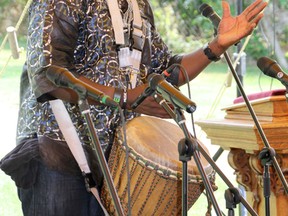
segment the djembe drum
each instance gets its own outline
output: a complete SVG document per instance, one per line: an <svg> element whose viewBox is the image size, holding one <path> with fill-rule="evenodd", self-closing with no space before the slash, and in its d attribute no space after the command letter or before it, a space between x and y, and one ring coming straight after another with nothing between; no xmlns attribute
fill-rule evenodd
<svg viewBox="0 0 288 216"><path fill-rule="evenodd" d="M177 125L164 120L153 117L143 116L134 119L127 123L127 141L129 156L128 160L130 176L130 206L132 215L149 215L181 215L182 207L182 162L179 161L178 142L185 137L182 131ZM116 138L109 157L108 165L124 212L128 212L127 180L126 155L126 149L123 143L123 134L120 127L117 131ZM204 189L204 184L196 165L193 159L188 162L188 208L191 208L193 204L199 197ZM104 185L101 191L101 195L103 203L110 215L115 215L115 209L107 186L104 181ZM214 180L215 174L212 168L204 158L200 157L201 163L210 182L214 185ZM209 151L201 144L207 153Z"/></svg>

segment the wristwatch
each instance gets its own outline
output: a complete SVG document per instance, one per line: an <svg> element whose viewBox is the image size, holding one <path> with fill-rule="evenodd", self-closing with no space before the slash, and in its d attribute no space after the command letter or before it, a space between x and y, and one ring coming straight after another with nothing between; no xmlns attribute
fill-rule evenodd
<svg viewBox="0 0 288 216"><path fill-rule="evenodd" d="M206 55L209 60L214 61L215 61L215 62L220 60L222 58L214 54L210 48L208 43L206 43L203 47L204 54Z"/></svg>

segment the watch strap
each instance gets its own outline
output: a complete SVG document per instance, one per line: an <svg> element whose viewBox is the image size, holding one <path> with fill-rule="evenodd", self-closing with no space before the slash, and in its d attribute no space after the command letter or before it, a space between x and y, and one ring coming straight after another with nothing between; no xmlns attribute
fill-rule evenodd
<svg viewBox="0 0 288 216"><path fill-rule="evenodd" d="M218 56L213 53L209 46L209 43L206 43L203 47L203 51L205 55L206 55L209 60L214 61L215 61L215 62L220 60L222 58Z"/></svg>

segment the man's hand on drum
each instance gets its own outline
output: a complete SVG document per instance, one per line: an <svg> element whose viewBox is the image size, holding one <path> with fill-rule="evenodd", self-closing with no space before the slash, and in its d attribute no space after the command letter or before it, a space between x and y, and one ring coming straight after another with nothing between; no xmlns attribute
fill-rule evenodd
<svg viewBox="0 0 288 216"><path fill-rule="evenodd" d="M171 117L167 112L153 97L154 96L148 96L145 100L140 103L135 110L135 112L142 114L153 116L161 118L171 118ZM128 94L129 96L128 98L132 101L128 101L128 107L129 105L131 106L134 101L143 93L148 86L149 85L146 84L142 85L130 90L129 90ZM171 106L170 104L171 108L173 108L172 104Z"/></svg>

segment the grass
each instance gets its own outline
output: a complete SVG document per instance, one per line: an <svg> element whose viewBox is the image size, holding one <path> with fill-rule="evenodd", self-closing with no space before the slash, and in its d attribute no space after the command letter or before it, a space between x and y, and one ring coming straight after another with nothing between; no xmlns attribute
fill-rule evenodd
<svg viewBox="0 0 288 216"><path fill-rule="evenodd" d="M21 71L22 66L25 60L24 54L21 54L21 58L16 60L14 59L10 59L9 63L3 71L3 65L6 65L8 58L10 54L9 50L2 50L0 54L1 55L0 64L0 72L1 70L0 79L0 105L0 117L1 121L0 128L1 137L0 158L1 158L7 153L12 150L15 145L15 138L16 130L17 116L19 93L19 82ZM5 175L4 172L0 171L0 212L0 216L18 216L22 215L20 203L17 196L17 191L14 183L9 176Z"/></svg>
<svg viewBox="0 0 288 216"><path fill-rule="evenodd" d="M215 63L210 66L194 80L190 82L192 95L192 99L197 105L197 109L194 114L194 119L205 119L209 116L216 118L221 118L224 114L221 108L230 104L232 104L233 100L236 96L236 85L233 80L231 87L224 89L223 94L219 94L219 91L223 85L226 79L227 67L225 63ZM0 128L1 136L0 159L15 146L15 132L17 120L17 115L19 96L19 83L22 66L25 60L25 54L21 53L21 58L17 60L11 59L7 67L0 75L0 99L1 103L0 110L0 117L1 121ZM0 216L22 216L20 204L17 197L16 188L9 176L0 171ZM262 75L258 68L253 64L247 67L247 71L244 80L244 89L247 94L258 92L265 90L274 89L283 87L280 83ZM218 176L215 182L219 189L215 192L215 196L222 211L226 213L225 204L224 191L228 188ZM227 152L224 152L217 161L218 166L222 168L225 175L227 175L234 185L237 186L233 172L227 161ZM202 195L189 211L189 216L200 216L205 215L207 203L205 197ZM198 138L209 147L209 152L213 155L219 147L211 145L210 141L206 139L205 134L201 133L200 128L197 128ZM0 71L10 55L10 51L6 49L1 51ZM211 112L211 107L218 96L220 99L216 107L215 112ZM180 88L186 93L187 89L185 86Z"/></svg>

